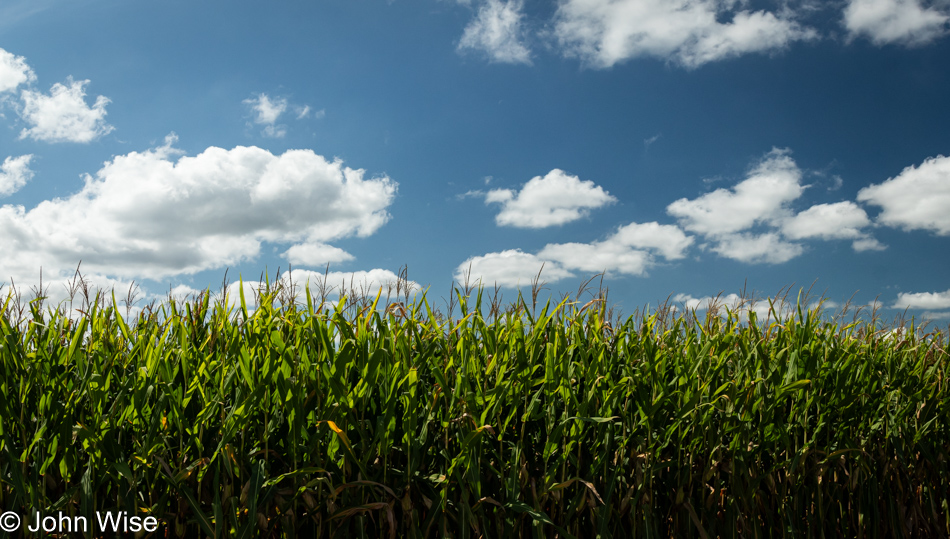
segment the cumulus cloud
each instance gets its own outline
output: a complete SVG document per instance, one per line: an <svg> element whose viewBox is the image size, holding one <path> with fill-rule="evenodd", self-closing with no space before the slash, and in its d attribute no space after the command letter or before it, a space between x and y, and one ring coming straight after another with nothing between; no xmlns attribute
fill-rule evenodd
<svg viewBox="0 0 950 539"><path fill-rule="evenodd" d="M908 308L933 310L950 309L950 290L942 292L901 293L900 292L896 301L893 306L895 308L904 309Z"/></svg>
<svg viewBox="0 0 950 539"><path fill-rule="evenodd" d="M783 234L790 239L818 238L827 239L854 239L863 236L861 229L871 224L863 209L849 201L830 204L819 204L801 212L784 222L782 229Z"/></svg>
<svg viewBox="0 0 950 539"><path fill-rule="evenodd" d="M655 264L655 258L657 254L670 261L683 258L687 249L693 242L693 238L687 236L675 225L661 225L655 222L641 224L635 223L623 226L605 240L589 243L548 244L537 254L540 258L556 262L563 268L591 272L602 272L641 276L646 274L647 270Z"/></svg>
<svg viewBox="0 0 950 539"><path fill-rule="evenodd" d="M38 141L87 143L113 131L114 127L106 123L106 106L112 101L104 96L98 96L92 106L87 105L85 87L89 80L76 81L69 77L65 84L57 83L52 86L49 95L30 89L23 90L20 97L21 103L18 111L22 119L32 127L21 130L20 139L31 138Z"/></svg>
<svg viewBox="0 0 950 539"><path fill-rule="evenodd" d="M872 237L864 237L853 240L852 245L853 249L858 252L871 251L881 251L886 249L887 247L876 239Z"/></svg>
<svg viewBox="0 0 950 539"><path fill-rule="evenodd" d="M21 188L33 177L34 173L30 170L29 165L33 156L30 154L16 157L7 157L0 166L0 196L7 196L13 194Z"/></svg>
<svg viewBox="0 0 950 539"><path fill-rule="evenodd" d="M641 224L633 223L620 227L616 233L606 240L607 243L615 243L629 247L654 250L668 260L684 259L686 251L694 241L693 237L688 237L679 227L672 225L662 225L656 222L650 222Z"/></svg>
<svg viewBox="0 0 950 539"><path fill-rule="evenodd" d="M400 276L389 270L376 268L376 269L347 272L321 272L297 269L282 273L278 283L286 292L293 293L298 304L305 302L307 288L317 308L321 299L327 302L327 307L335 306L338 297L375 299L381 291L381 301L388 299L393 301L397 299L397 289L401 298L407 293L411 299L413 292L422 290L420 284L410 280L400 280ZM228 306L235 308L240 306L242 289L246 307L251 311L258 307L260 294L267 290L269 284L254 280L241 280L230 283L226 290ZM196 291L182 284L181 288L188 294L192 294ZM215 299L220 300L220 294L214 293ZM270 283L271 291L276 283Z"/></svg>
<svg viewBox="0 0 950 539"><path fill-rule="evenodd" d="M117 156L93 175L86 175L83 187L71 196L44 201L31 210L15 205L0 206L0 252L15 252L18 256L0 258L0 276L9 277L31 276L42 266L47 274L66 274L82 259L84 271L123 278L161 278L223 267L256 258L263 242L319 245L342 237L370 235L388 220L387 208L395 196L396 184L387 177L364 179L364 171L344 167L340 160L330 161L310 150L291 150L277 156L258 147L210 148L191 158L172 148L173 136L160 148ZM309 253L304 246L293 252Z"/></svg>
<svg viewBox="0 0 950 539"><path fill-rule="evenodd" d="M789 239L797 240L813 238L826 240L841 239L851 239L854 250L859 252L873 250L882 250L886 247L862 229L870 226L871 222L864 210L850 200L836 203L815 205L785 221L782 226L782 234Z"/></svg>
<svg viewBox="0 0 950 539"><path fill-rule="evenodd" d="M492 61L513 64L531 64L530 51L523 42L524 32L522 25L523 15L523 0L485 0L478 9L475 18L468 24L458 45L459 52L469 49L485 52Z"/></svg>
<svg viewBox="0 0 950 539"><path fill-rule="evenodd" d="M615 202L615 198L591 181L583 181L558 169L554 169L543 177L538 176L533 178L518 192L508 189L495 189L488 192L485 196L486 203L497 203L502 205L502 210L496 217L496 223L500 226L511 226L521 228L541 228L565 224L585 217L590 210Z"/></svg>
<svg viewBox="0 0 950 539"><path fill-rule="evenodd" d="M331 263L337 263L355 259L351 254L337 247L321 243L305 243L291 246L283 255L291 264L301 266L319 266Z"/></svg>
<svg viewBox="0 0 950 539"><path fill-rule="evenodd" d="M803 26L786 15L763 11L734 10L736 4L746 4L730 0L565 0L560 3L554 19L554 37L566 56L577 57L594 67L607 68L629 59L640 57L654 57L675 62L691 69L706 63L745 54L780 50L797 41L813 39L818 36L814 30Z"/></svg>
<svg viewBox="0 0 950 539"><path fill-rule="evenodd" d="M806 187L801 182L803 174L786 149L774 149L751 168L746 178L730 189L721 188L694 199L680 199L667 206L667 213L677 218L684 229L704 235L712 244L706 246L721 256L749 263L783 263L804 253L803 246L793 241L808 239L832 240L849 238L855 251L881 250L886 248L862 229L872 225L867 215L856 203L848 201L815 205L797 214L792 211L791 204L801 197Z"/></svg>
<svg viewBox="0 0 950 539"><path fill-rule="evenodd" d="M319 298L321 287L328 295L332 294L337 297L341 294L349 296L355 295L365 297L375 298L380 291L382 299L396 299L397 283L400 279L399 275L389 270L376 268L368 271L364 270L348 272L323 272L295 269L284 274L281 279L284 285L293 284L300 292L302 297L304 287L309 286L312 296ZM410 297L413 291L419 291L423 288L419 283L411 280L405 280L400 285L400 292L404 292L408 286Z"/></svg>
<svg viewBox="0 0 950 539"><path fill-rule="evenodd" d="M748 177L731 189L721 188L692 200L684 198L678 200L667 206L667 213L677 218L685 229L707 235L717 236L741 231L760 223L776 222L788 215L787 204L800 197L804 189L800 182L803 175L787 150L774 149L751 170Z"/></svg>
<svg viewBox="0 0 950 539"><path fill-rule="evenodd" d="M668 260L682 259L693 240L674 225L661 225L655 222L641 224L632 223L622 227L602 241L587 243L566 243L548 244L536 254L525 253L519 250L511 250L474 257L467 260L456 269L456 279L466 274L471 264L472 277L485 283L511 287L528 284L537 274L544 263L543 278L550 283L573 276L572 270L590 273L606 272L612 274L641 276L656 265L658 256Z"/></svg>
<svg viewBox="0 0 950 539"><path fill-rule="evenodd" d="M785 302L780 298L774 299L771 304L766 300L757 300L732 293L697 298L683 293L675 295L672 299L676 303L682 304L687 310L702 311L715 311L724 316L726 309L737 314L741 318L747 317L750 311L756 313L757 320L764 321L768 319L774 320L776 315L781 319L791 316L794 311L795 306Z"/></svg>
<svg viewBox="0 0 950 539"><path fill-rule="evenodd" d="M35 81L36 77L34 73L27 63L24 57L15 55L1 48L0 49L0 94L14 91L22 84L27 84Z"/></svg>
<svg viewBox="0 0 950 539"><path fill-rule="evenodd" d="M857 200L883 208L876 220L882 224L907 230L928 230L942 236L950 235L950 157L940 156L926 159L919 167L911 166L906 168L897 176L882 183L869 186L860 190L857 196Z"/></svg>
<svg viewBox="0 0 950 539"><path fill-rule="evenodd" d="M541 272L542 280L553 283L575 275L553 262L544 260L535 255L517 249L513 249L469 258L457 267L454 277L456 281L465 281L466 277L470 277L472 282L479 281L486 286L497 285L510 288L529 285L536 276Z"/></svg>
<svg viewBox="0 0 950 539"><path fill-rule="evenodd" d="M596 242L592 243L574 243L552 244L545 246L538 254L539 258L555 261L562 267L584 271L590 273L605 271L637 276L644 275L653 262L653 256L646 251L634 249L612 242Z"/></svg>
<svg viewBox="0 0 950 539"><path fill-rule="evenodd" d="M862 36L869 38L874 44L881 45L894 43L912 46L926 44L947 34L950 14L946 8L942 9L935 6L926 7L918 0L850 0L845 8L843 23L851 38Z"/></svg>
<svg viewBox="0 0 950 539"><path fill-rule="evenodd" d="M720 237L718 243L711 249L721 256L747 263L756 264L766 263L771 264L778 264L786 262L802 254L804 250L801 245L783 240L779 234L772 232L759 234L745 233L730 234Z"/></svg>

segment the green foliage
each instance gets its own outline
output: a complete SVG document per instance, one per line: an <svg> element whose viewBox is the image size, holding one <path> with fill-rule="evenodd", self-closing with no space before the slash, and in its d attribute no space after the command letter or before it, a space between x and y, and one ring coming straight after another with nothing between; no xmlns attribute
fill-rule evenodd
<svg viewBox="0 0 950 539"><path fill-rule="evenodd" d="M432 310L424 296L413 304L326 307L308 295L303 305L265 294L255 310L211 301L207 293L187 303L173 301L126 320L102 300L93 300L78 318L34 307L30 319L17 323L10 300L0 312L0 510L88 515L97 510L122 510L159 517L170 536L263 537L946 537L950 531L950 406L946 341L942 334L886 333L870 323L831 324L813 310L798 309L790 318L766 324L727 316L657 313L611 322L603 301L532 307L521 297L505 312L482 313L482 290L469 297L457 290L461 318L448 318Z"/></svg>

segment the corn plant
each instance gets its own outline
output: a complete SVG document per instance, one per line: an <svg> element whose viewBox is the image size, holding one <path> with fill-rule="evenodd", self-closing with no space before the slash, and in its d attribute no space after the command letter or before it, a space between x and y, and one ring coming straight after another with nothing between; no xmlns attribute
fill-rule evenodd
<svg viewBox="0 0 950 539"><path fill-rule="evenodd" d="M158 517L163 525L155 536L260 537L944 537L950 534L950 397L946 335L909 326L901 332L884 331L877 321L832 322L815 307L760 321L752 311L698 314L667 309L613 317L603 295L585 302L569 297L543 305L522 295L506 306L470 286L453 290L449 315L436 311L425 294L400 302L315 299L306 285L303 299L268 285L255 301L202 294L188 301L171 300L124 317L114 298L94 295L77 314L32 303L26 317L9 295L0 313L0 510L87 515L101 509Z"/></svg>

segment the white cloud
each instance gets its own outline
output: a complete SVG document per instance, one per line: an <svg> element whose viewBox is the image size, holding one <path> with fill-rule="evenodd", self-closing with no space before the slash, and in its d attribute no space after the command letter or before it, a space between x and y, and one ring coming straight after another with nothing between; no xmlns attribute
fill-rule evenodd
<svg viewBox="0 0 950 539"><path fill-rule="evenodd" d="M273 100L265 93L261 93L255 98L244 99L243 103L249 106L255 115L254 122L263 125L271 125L275 124L281 115L287 110L288 104L286 98L277 98Z"/></svg>
<svg viewBox="0 0 950 539"><path fill-rule="evenodd" d="M548 244L538 254L539 258L556 262L565 269L592 272L606 272L640 276L645 275L648 269L655 265L655 255L660 255L669 260L681 259L685 256L685 252L693 242L693 238L686 236L676 225L661 225L655 222L641 224L633 223L619 228L617 232L602 241L587 243Z"/></svg>
<svg viewBox="0 0 950 539"><path fill-rule="evenodd" d="M621 227L604 240L590 243L570 243L548 244L536 254L525 253L519 250L512 250L472 257L459 266L456 271L456 279L463 278L471 263L473 277L482 279L484 283L511 287L530 283L544 263L543 279L551 283L574 275L571 270L593 273L605 272L615 274L642 276L655 265L657 255L669 260L682 259L693 240L674 225L661 225L655 222L641 224L634 223Z"/></svg>
<svg viewBox="0 0 950 539"><path fill-rule="evenodd" d="M528 286L541 270L541 280L551 283L575 276L554 262L543 260L537 256L515 249L471 257L457 267L454 277L456 281L463 282L470 273L471 282L479 281L486 286L496 285L507 287Z"/></svg>
<svg viewBox="0 0 950 539"><path fill-rule="evenodd" d="M905 308L917 309L938 310L950 308L950 290L942 292L900 293L893 307L900 309L907 309Z"/></svg>
<svg viewBox="0 0 950 539"><path fill-rule="evenodd" d="M950 157L939 156L927 159L918 167L910 166L904 169L899 175L884 182L861 189L856 197L859 201L882 207L882 211L877 218L878 223L907 230L923 229L932 231L940 235L950 235Z"/></svg>
<svg viewBox="0 0 950 539"><path fill-rule="evenodd" d="M788 215L787 204L800 197L804 189L800 182L802 174L787 150L774 149L751 170L747 178L731 189L719 189L692 200L684 198L678 200L667 206L667 213L677 218L685 229L706 235L717 236L739 232L760 223L776 223Z"/></svg>
<svg viewBox="0 0 950 539"><path fill-rule="evenodd" d="M296 117L298 120L308 118L311 112L311 107L308 105L301 107L295 107ZM324 111L320 111L316 114L322 113Z"/></svg>
<svg viewBox="0 0 950 539"><path fill-rule="evenodd" d="M684 258L686 250L695 240L691 237L686 236L680 228L674 225L661 225L655 221L641 224L633 223L620 227L616 233L605 241L614 242L623 245L638 248L654 249L667 260L675 260Z"/></svg>
<svg viewBox="0 0 950 539"><path fill-rule="evenodd" d="M786 262L802 254L804 249L801 245L784 241L779 234L770 232L761 234L739 233L722 236L712 250L721 256L747 263L756 264L764 263L773 264L778 264Z"/></svg>
<svg viewBox="0 0 950 539"><path fill-rule="evenodd" d="M31 276L42 266L46 274L69 274L80 259L86 272L130 278L160 278L218 268L256 258L262 242L319 244L350 235L368 236L389 220L386 209L395 195L396 184L387 177L364 179L364 171L345 168L339 160L329 161L309 150L290 150L278 156L257 147L209 148L194 157L181 156L171 146L175 139L169 136L164 147L115 157L92 176L86 176L83 188L71 196L44 201L28 212L23 206L7 205L0 207L0 252L17 253L16 257L0 257L0 276L11 277Z"/></svg>
<svg viewBox="0 0 950 539"><path fill-rule="evenodd" d="M795 240L813 238L826 240L843 239L853 239L852 248L858 252L883 250L887 247L861 229L870 226L871 222L864 210L850 200L836 203L815 205L808 209L785 221L782 226L782 233L787 238Z"/></svg>
<svg viewBox="0 0 950 539"><path fill-rule="evenodd" d="M653 57L674 61L690 69L705 63L750 53L780 50L797 41L816 38L816 33L784 15L763 11L735 11L734 6L746 4L732 0L563 0L559 5L554 21L554 36L566 56L577 57L595 67L606 68L632 58Z"/></svg>
<svg viewBox="0 0 950 539"><path fill-rule="evenodd" d="M69 77L65 84L57 83L52 86L49 95L45 95L40 92L28 89L21 92L21 105L19 111L20 117L32 127L21 130L20 139L29 137L35 140L49 142L70 142L87 143L113 131L114 127L104 122L107 114L105 107L111 102L108 98L99 95L91 107L85 103L85 86L90 80L76 81Z"/></svg>
<svg viewBox="0 0 950 539"><path fill-rule="evenodd" d="M13 194L21 188L33 177L34 173L29 167L30 162L33 156L30 154L14 157L7 157L0 166L0 196L7 196Z"/></svg>
<svg viewBox="0 0 950 539"><path fill-rule="evenodd" d="M852 244L853 249L858 252L871 251L879 251L886 250L887 246L883 244L873 237L862 237L854 240Z"/></svg>
<svg viewBox="0 0 950 539"><path fill-rule="evenodd" d="M321 243L305 243L291 246L283 255L291 264L299 266L321 266L330 263L335 263L353 260L353 256L342 249L329 245Z"/></svg>
<svg viewBox="0 0 950 539"><path fill-rule="evenodd" d="M203 292L203 291L196 289L184 284L180 284L171 288L168 293L168 297L178 303L190 301Z"/></svg>
<svg viewBox="0 0 950 539"><path fill-rule="evenodd" d="M917 0L850 0L844 11L843 23L851 37L866 36L875 44L880 45L895 43L912 46L925 44L947 34L950 17L946 9L941 10L936 7L925 7Z"/></svg>
<svg viewBox="0 0 950 539"><path fill-rule="evenodd" d="M32 82L36 79L35 74L26 62L25 58L21 56L17 56L1 48L0 49L0 94L15 91L17 87L23 84Z"/></svg>
<svg viewBox="0 0 950 539"><path fill-rule="evenodd" d="M248 106L254 116L252 123L263 126L261 133L264 137L277 138L283 138L287 132L286 126L277 123L280 118L290 107L286 98L281 97L272 99L266 93L262 93L253 98L244 99L243 103ZM307 117L311 112L309 106L300 107L295 105L294 110L298 120Z"/></svg>
<svg viewBox="0 0 950 539"><path fill-rule="evenodd" d="M692 200L683 198L667 206L667 213L677 218L684 229L705 235L711 242L710 249L724 257L748 263L783 263L802 254L804 250L803 246L788 240L817 239L852 239L855 251L881 250L885 247L861 229L872 224L863 209L849 201L815 205L797 214L791 213L790 204L801 196L805 188L801 183L802 172L786 150L774 149L749 171L747 178L730 189L721 188Z"/></svg>
<svg viewBox="0 0 950 539"><path fill-rule="evenodd" d="M271 138L282 138L286 135L287 131L286 126L280 125L267 125L261 132L263 136Z"/></svg>
<svg viewBox="0 0 950 539"><path fill-rule="evenodd" d="M531 64L530 52L523 42L522 14L523 0L485 0L478 9L474 19L468 24L458 45L458 50L472 49L485 52L491 60L502 63Z"/></svg>
<svg viewBox="0 0 950 539"><path fill-rule="evenodd" d="M819 204L799 213L782 224L782 232L788 238L793 240L810 238L833 239L856 239L865 236L861 229L870 225L870 221L862 208L849 201L830 204Z"/></svg>
<svg viewBox="0 0 950 539"><path fill-rule="evenodd" d="M543 177L538 176L533 178L517 193L509 189L493 189L486 194L486 203L498 203L502 205L502 210L496 217L496 223L500 226L512 226L522 228L541 228L565 224L585 217L591 209L595 209L616 201L615 198L591 181L583 181L558 169L554 169Z"/></svg>
<svg viewBox="0 0 950 539"><path fill-rule="evenodd" d="M686 309L698 311L716 311L724 317L726 309L736 314L742 319L746 318L749 312L755 312L758 321L775 320L776 315L781 319L787 318L793 314L795 307L785 302L781 298L773 299L771 305L768 300L757 300L732 293L727 295L707 296L696 298L687 294L677 294L672 298L674 302L683 304Z"/></svg>
<svg viewBox="0 0 950 539"><path fill-rule="evenodd" d="M288 285L292 282L301 298L305 296L304 288L309 286L312 296L317 302L320 297L320 290L323 286L328 296L339 297L340 293L350 296L355 295L374 299L381 291L381 301L385 300L388 294L391 301L396 299L398 275L390 270L376 268L368 271L363 270L350 272L323 272L295 269L282 275L281 280L284 285ZM417 282L410 280L401 283L402 290L408 285L410 299L413 292L422 290L421 285Z"/></svg>
<svg viewBox="0 0 950 539"><path fill-rule="evenodd" d="M633 249L614 242L595 242L593 243L576 243L550 244L544 247L538 254L540 259L555 261L562 267L593 273L605 271L639 276L645 274L647 270L653 263L653 258L651 254L645 251Z"/></svg>

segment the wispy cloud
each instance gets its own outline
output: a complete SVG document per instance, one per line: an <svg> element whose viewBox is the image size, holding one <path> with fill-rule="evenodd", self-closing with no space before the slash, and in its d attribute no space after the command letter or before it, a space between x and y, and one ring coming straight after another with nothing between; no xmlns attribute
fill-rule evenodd
<svg viewBox="0 0 950 539"><path fill-rule="evenodd" d="M295 119L302 120L310 117L321 118L326 114L324 110L313 111L309 105L293 105L285 97L271 97L265 93L260 93L253 97L243 100L243 104L248 107L252 115L252 124L264 127L260 133L267 138L283 138L287 133L287 125L278 123L281 117L288 113L292 113Z"/></svg>
<svg viewBox="0 0 950 539"><path fill-rule="evenodd" d="M523 0L482 0L474 18L465 29L458 45L458 51L475 50L485 53L490 60L501 63L524 64L531 64L531 54L524 42L523 15Z"/></svg>
<svg viewBox="0 0 950 539"><path fill-rule="evenodd" d="M553 34L564 56L579 58L592 67L607 68L633 58L653 57L671 61L692 69L706 63L751 53L781 50L794 42L817 38L816 31L797 22L785 11L781 12L734 10L736 5L743 6L747 3L724 0L565 0L559 4L553 25Z"/></svg>
<svg viewBox="0 0 950 539"><path fill-rule="evenodd" d="M880 45L895 43L910 46L924 45L946 35L950 29L950 7L945 4L943 8L935 6L924 7L918 0L850 0L844 10L843 24L848 31L850 38L867 37L875 44Z"/></svg>

